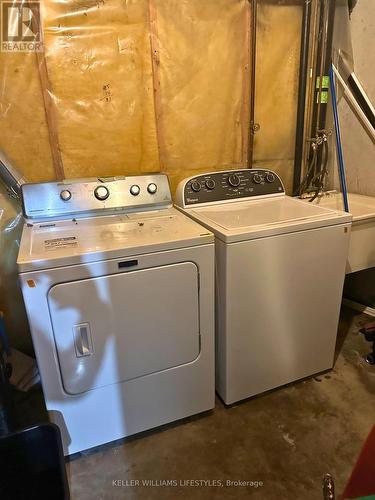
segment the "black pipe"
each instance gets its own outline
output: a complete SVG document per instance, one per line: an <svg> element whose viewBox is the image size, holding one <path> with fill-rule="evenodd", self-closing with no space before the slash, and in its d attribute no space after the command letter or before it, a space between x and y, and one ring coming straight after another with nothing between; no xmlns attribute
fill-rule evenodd
<svg viewBox="0 0 375 500"><path fill-rule="evenodd" d="M323 76L327 76L330 74L330 70L332 62L332 48L333 42L334 22L336 6L336 0L331 0L327 3L329 3L328 16L327 23L326 44L324 56L323 72ZM320 131L326 128L326 119L328 102L321 107L320 119L318 125Z"/></svg>
<svg viewBox="0 0 375 500"><path fill-rule="evenodd" d="M301 45L300 52L300 68L299 73L298 96L296 128L295 150L293 182L293 192L297 191L301 181L302 164L304 141L304 126L305 118L306 96L307 77L308 65L309 42L310 34L311 6L311 0L305 0L303 7L302 19Z"/></svg>
<svg viewBox="0 0 375 500"><path fill-rule="evenodd" d="M336 0L320 0L320 8L318 30L318 43L316 55L316 69L313 82L314 86L313 93L314 97L311 123L310 138L313 139L320 135L322 131L326 129L327 100L322 99L324 91L328 98L328 86L323 88L323 77L329 75L329 71L332 60L332 51L333 33L336 4ZM317 172L321 171L322 165L322 152L320 147L316 154L316 167L307 180L308 186L312 178ZM309 164L314 155L314 152L311 148L307 159Z"/></svg>
<svg viewBox="0 0 375 500"><path fill-rule="evenodd" d="M325 0L320 0L319 5L319 19L317 33L318 40L317 44L316 57L315 71L313 83L313 104L311 124L310 138L314 138L316 136L318 127L318 115L320 103L319 104L320 96L320 88L321 82L317 89L318 76L320 79L320 72L323 71L322 62L324 47L324 35L325 13ZM313 156L311 150L309 156Z"/></svg>
<svg viewBox="0 0 375 500"><path fill-rule="evenodd" d="M336 0L329 0L328 4L327 21L326 26L323 28L326 29L325 38L325 49L322 54L323 62L322 66L323 70L323 77L329 75L332 62L332 47L333 43L334 21L336 6ZM317 136L322 130L325 130L327 126L327 117L328 99L322 102L321 84L318 96L320 102L318 105L318 118L316 132ZM317 171L322 171L322 149L319 147L317 154ZM328 96L328 87L325 87L323 91Z"/></svg>
<svg viewBox="0 0 375 500"><path fill-rule="evenodd" d="M317 89L318 76L322 70L322 60L324 48L324 28L326 11L325 10L325 0L319 0L319 16L316 34L317 38L317 42L316 51L314 55L315 59L315 68L313 76L312 88L311 92L313 97L312 102L312 106L309 138L311 139L316 137L318 128L317 123L319 111L319 106L320 88ZM307 161L308 165L312 164L316 151L311 148L308 150ZM315 166L313 172L312 170L306 179L306 187L309 186L311 180L315 173Z"/></svg>

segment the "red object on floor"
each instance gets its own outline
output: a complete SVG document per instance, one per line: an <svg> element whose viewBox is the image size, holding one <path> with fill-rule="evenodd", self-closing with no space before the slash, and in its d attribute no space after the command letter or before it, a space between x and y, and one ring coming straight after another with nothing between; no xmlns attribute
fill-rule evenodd
<svg viewBox="0 0 375 500"><path fill-rule="evenodd" d="M351 499L373 495L375 495L375 425L371 431L362 449L358 459L343 493L340 498L342 500L347 499Z"/></svg>

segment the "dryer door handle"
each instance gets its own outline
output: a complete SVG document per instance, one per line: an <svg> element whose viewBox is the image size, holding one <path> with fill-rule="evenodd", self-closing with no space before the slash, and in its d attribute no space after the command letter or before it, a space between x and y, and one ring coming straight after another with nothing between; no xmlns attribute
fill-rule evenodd
<svg viewBox="0 0 375 500"><path fill-rule="evenodd" d="M81 357L93 354L90 328L88 323L84 324L75 325L74 330L74 336L76 355L77 357Z"/></svg>

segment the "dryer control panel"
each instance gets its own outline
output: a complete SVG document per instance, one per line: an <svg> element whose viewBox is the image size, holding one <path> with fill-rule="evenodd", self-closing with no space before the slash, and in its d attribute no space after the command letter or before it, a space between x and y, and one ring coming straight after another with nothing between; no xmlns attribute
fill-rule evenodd
<svg viewBox="0 0 375 500"><path fill-rule="evenodd" d="M179 184L176 195L177 206L185 207L200 204L229 201L270 195L285 194L284 186L279 176L271 170L265 169L241 169L208 173L186 179Z"/></svg>
<svg viewBox="0 0 375 500"><path fill-rule="evenodd" d="M172 201L168 178L165 174L147 174L138 176L126 176L69 180L58 182L52 182L29 184L23 184L21 188L24 215L27 219L38 220L69 218L76 218L89 215L103 215L122 212L146 210L156 208L163 208L171 206Z"/></svg>

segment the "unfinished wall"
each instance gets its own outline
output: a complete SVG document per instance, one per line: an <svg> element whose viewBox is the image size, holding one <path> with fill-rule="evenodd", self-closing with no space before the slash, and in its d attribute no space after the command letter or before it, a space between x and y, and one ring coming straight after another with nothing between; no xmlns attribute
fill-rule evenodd
<svg viewBox="0 0 375 500"><path fill-rule="evenodd" d="M153 107L152 72L149 43L147 2L141 1L126 2L115 0L104 2L74 0L65 2L46 1L44 11L45 55L51 87L56 105L57 118L56 124L64 171L67 178L98 175L102 176L159 171L159 163Z"/></svg>
<svg viewBox="0 0 375 500"><path fill-rule="evenodd" d="M249 114L244 112L249 93L248 80L249 64L248 33L250 26L249 3L245 1L211 0L180 0L155 0L157 15L157 42L158 62L156 69L161 92L157 97L158 120L162 168L169 175L173 186L183 177L201 172L230 167L245 167L247 158L243 151L244 143L247 139Z"/></svg>
<svg viewBox="0 0 375 500"><path fill-rule="evenodd" d="M339 106L340 120L343 148L348 190L357 193L375 196L375 147L344 99L342 99ZM355 71L366 92L373 103L375 103L375 53L374 49L375 31L375 2L371 0L359 0L352 14L351 21L351 29Z"/></svg>
<svg viewBox="0 0 375 500"><path fill-rule="evenodd" d="M184 177L209 170L246 167L249 143L250 53L251 8L248 0L110 0L105 1L91 0L44 0L42 11L45 52L41 55L0 53L1 99L0 146L19 169L30 181L43 181L61 178L131 174L163 170L170 176L173 187ZM256 100L255 120L262 126L255 139L255 159L257 165L275 168L289 187L292 173L301 14L301 8L277 1L259 1Z"/></svg>
<svg viewBox="0 0 375 500"><path fill-rule="evenodd" d="M276 1L272 2L260 0L258 10L257 51L255 101L255 122L260 124L260 130L255 133L254 150L254 162L258 167L271 168L278 172L283 180L287 190L291 193L292 187L294 156L297 98L298 92L298 79L300 48L300 37L302 9L300 5L293 5Z"/></svg>
<svg viewBox="0 0 375 500"><path fill-rule="evenodd" d="M1 85L0 108L0 147L29 180L54 180L55 173L53 168L48 136L48 132L36 58L34 53L12 53L0 52L0 73Z"/></svg>
<svg viewBox="0 0 375 500"><path fill-rule="evenodd" d="M133 174L163 170L170 175L173 186L182 178L188 175L214 169L246 166L249 119L249 60L250 5L247 0L157 0L88 0L47 0L42 3L42 13L45 50L42 54L0 53L2 90L1 99L0 146L19 169L30 181L43 181L60 178Z"/></svg>

